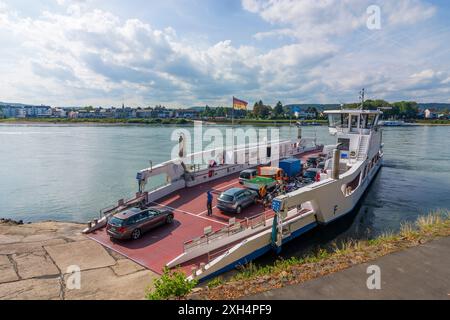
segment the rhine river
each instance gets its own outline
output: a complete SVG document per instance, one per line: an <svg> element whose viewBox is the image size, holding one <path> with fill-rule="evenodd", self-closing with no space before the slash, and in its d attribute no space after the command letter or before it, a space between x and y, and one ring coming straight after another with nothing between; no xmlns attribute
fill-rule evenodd
<svg viewBox="0 0 450 320"><path fill-rule="evenodd" d="M97 217L100 209L115 203L117 199L130 197L137 191L136 172L149 166L149 159L155 164L168 160L176 142L170 139L175 126L90 126L0 125L0 217L28 222L50 220L85 222ZM336 224L319 231L321 242L338 237L371 237L387 231L396 231L403 222L415 220L418 216L440 208L450 208L450 126L416 126L418 127L383 128L384 152L384 165L353 215ZM302 135L306 137L316 137L319 143L332 144L335 138L329 136L327 127L304 127ZM296 128L282 127L280 135L285 138L295 134ZM295 248L288 245L285 251L288 255ZM207 126L224 131L224 126ZM313 243L318 239L308 239ZM184 127L191 131L193 127Z"/></svg>

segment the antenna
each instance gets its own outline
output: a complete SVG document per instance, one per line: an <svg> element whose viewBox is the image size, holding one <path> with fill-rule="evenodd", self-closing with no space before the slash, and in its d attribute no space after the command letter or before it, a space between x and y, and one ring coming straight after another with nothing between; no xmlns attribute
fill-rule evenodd
<svg viewBox="0 0 450 320"><path fill-rule="evenodd" d="M365 90L363 87L362 90L360 92L360 96L359 96L361 103L360 109L363 110L364 108L365 91Z"/></svg>

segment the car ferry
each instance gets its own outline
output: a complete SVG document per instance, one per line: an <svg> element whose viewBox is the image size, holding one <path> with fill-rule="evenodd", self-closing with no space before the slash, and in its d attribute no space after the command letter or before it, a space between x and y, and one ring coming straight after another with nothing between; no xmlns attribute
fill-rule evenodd
<svg viewBox="0 0 450 320"><path fill-rule="evenodd" d="M215 158L213 167L202 168L196 165L186 165L186 159L193 159L194 155L184 155L180 144L180 158L140 171L137 176L140 191L129 201L119 200L116 206L102 210L101 220L91 222L84 232L103 245L122 254L157 273L161 273L164 267L180 268L192 279L207 279L246 263L272 250L280 251L282 245L321 224L326 224L347 214L355 207L382 164L382 133L378 125L378 120L382 112L378 110L327 110L330 134L336 136L336 143L330 146L310 145L301 136L301 128L296 141L274 141L270 148L278 148L280 159L296 157L306 164L308 157L324 156L325 165L313 182L284 192L273 199L269 208L261 204L253 204L238 213L226 213L217 207L218 196L228 189L240 187L239 176L241 171L253 168L255 164L225 164ZM105 230L108 221L117 214L134 207L144 210L149 207L169 211L175 216L173 222L144 235L135 241L128 242L112 240ZM165 175L167 183L162 187L152 191L144 191L147 181L161 175ZM212 214L208 216L206 192L211 190L217 195L212 202ZM230 153L236 150L216 150L221 160ZM247 146L244 151L247 156L259 146ZM276 162L269 165L276 166Z"/></svg>

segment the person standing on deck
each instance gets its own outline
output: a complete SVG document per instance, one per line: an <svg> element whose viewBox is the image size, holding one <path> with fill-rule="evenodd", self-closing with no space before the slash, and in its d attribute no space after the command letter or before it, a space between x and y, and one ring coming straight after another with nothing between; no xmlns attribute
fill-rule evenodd
<svg viewBox="0 0 450 320"><path fill-rule="evenodd" d="M207 214L208 216L212 216L212 206L213 196L211 191L210 189L207 193L207 209L208 213Z"/></svg>

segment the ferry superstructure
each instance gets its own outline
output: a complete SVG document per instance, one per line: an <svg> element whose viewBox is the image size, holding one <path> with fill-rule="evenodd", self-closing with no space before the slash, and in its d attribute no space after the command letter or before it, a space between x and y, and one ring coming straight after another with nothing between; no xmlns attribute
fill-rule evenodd
<svg viewBox="0 0 450 320"><path fill-rule="evenodd" d="M85 230L91 238L112 249L159 273L165 267L174 268L179 267L192 279L206 279L246 263L271 250L280 250L285 243L297 237L320 224L327 224L352 211L380 168L383 160L382 133L377 123L382 111L354 109L325 111L329 118L329 132L336 137L336 144L328 146L308 146L300 134L296 141L280 141L273 144L273 148L279 148L280 159L291 157L303 158L320 153L326 155L325 169L318 181L273 199L271 208L255 205L238 215L225 214L214 207L213 216L206 216L206 191L212 189L218 194L228 188L239 185L238 178L239 171L255 166L250 164L219 164L212 169L185 165L182 160L194 155L184 156L180 150L182 157L138 172L139 191L131 201L121 201L114 207L104 210L104 217L92 224ZM103 227L109 216L125 208L139 204L165 207L174 211L176 223L169 228L158 229L136 242L116 242L109 239ZM151 192L143 192L146 182L153 177L162 174L166 175L168 184ZM251 153L256 146L248 146L244 153ZM233 150L225 150L221 158Z"/></svg>

